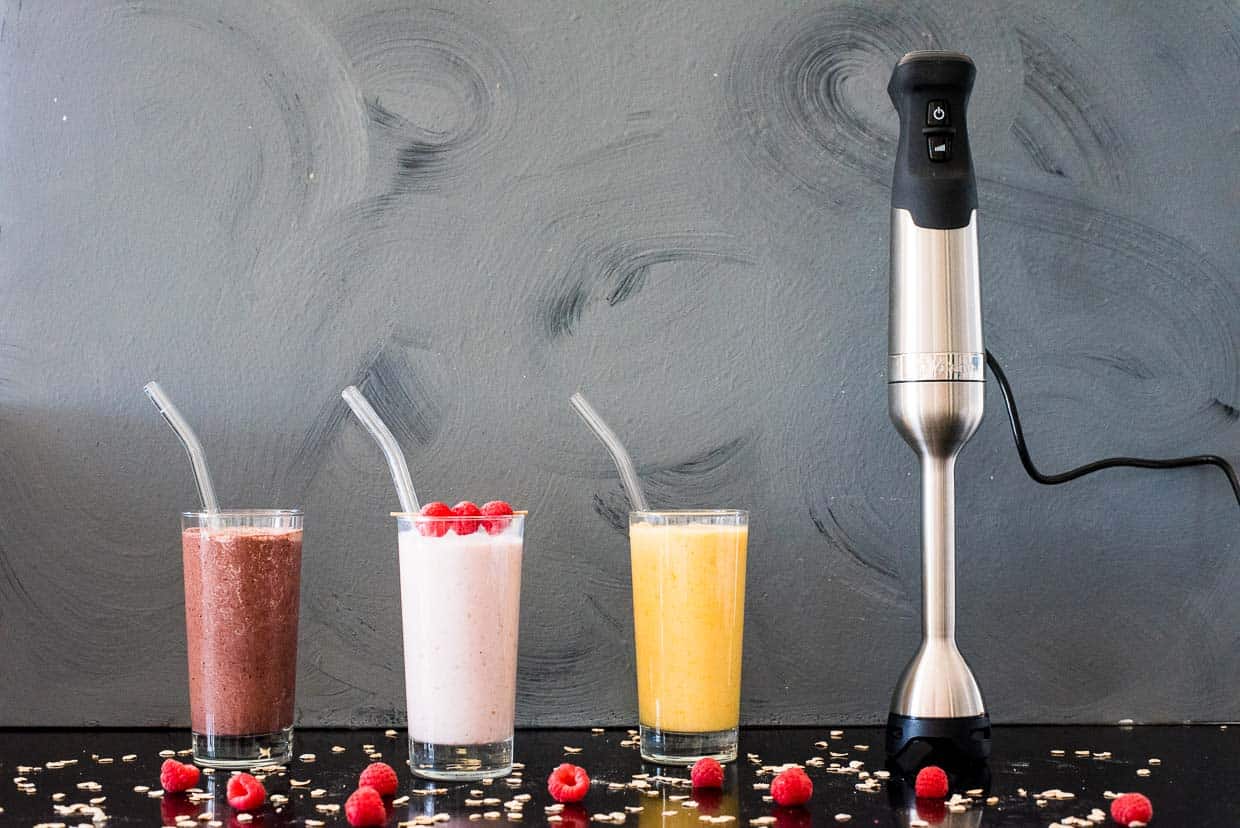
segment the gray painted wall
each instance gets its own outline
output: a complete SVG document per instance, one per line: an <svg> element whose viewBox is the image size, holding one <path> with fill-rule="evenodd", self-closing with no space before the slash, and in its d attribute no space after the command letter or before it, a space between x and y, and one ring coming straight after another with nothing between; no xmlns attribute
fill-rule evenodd
<svg viewBox="0 0 1240 828"><path fill-rule="evenodd" d="M378 452L338 399L341 386L360 382L400 435L426 498L508 498L529 510L519 712L524 724L633 723L635 713L624 501L605 454L573 416L566 397L580 386L629 441L657 504L746 507L753 512L743 709L748 722L877 722L918 635L915 459L888 424L884 380L889 170L897 121L883 91L892 63L909 48L965 49L980 66L971 119L980 189L986 337L1015 382L1036 459L1053 470L1107 453L1240 453L1240 161L1240 12L1233 2L1151 3L543 2L5 2L0 32L0 722L7 725L146 724L187 721L178 516L196 497L183 453L139 389L157 377L200 430L226 503L307 509L299 705L302 724L398 723L403 705L393 494ZM992 384L984 426L960 459L960 635L998 722L1240 719L1240 519L1221 476L1212 470L1157 474L1121 470L1052 490L1033 485L1019 467Z"/></svg>

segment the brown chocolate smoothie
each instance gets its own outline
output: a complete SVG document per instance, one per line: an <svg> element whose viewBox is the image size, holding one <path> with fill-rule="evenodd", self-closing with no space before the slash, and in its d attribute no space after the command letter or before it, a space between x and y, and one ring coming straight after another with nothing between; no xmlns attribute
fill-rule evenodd
<svg viewBox="0 0 1240 828"><path fill-rule="evenodd" d="M183 529L183 559L192 729L197 733L235 736L273 733L293 725L294 707L302 530L229 527L217 529L191 528Z"/></svg>

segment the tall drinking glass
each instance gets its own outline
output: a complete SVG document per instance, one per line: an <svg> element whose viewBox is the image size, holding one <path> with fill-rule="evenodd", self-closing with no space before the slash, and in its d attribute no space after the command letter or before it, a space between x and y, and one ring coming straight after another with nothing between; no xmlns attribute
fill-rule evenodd
<svg viewBox="0 0 1240 828"><path fill-rule="evenodd" d="M241 509L216 512L187 512L182 515L183 559L193 758L197 763L211 767L236 768L286 763L292 755L303 515L300 510Z"/></svg>
<svg viewBox="0 0 1240 828"><path fill-rule="evenodd" d="M641 511L629 515L641 757L662 764L690 764L707 755L725 763L737 757L748 521L748 512L732 510L696 511Z"/></svg>
<svg viewBox="0 0 1240 828"><path fill-rule="evenodd" d="M397 513L410 767L415 775L436 780L470 780L507 775L512 767L524 515L478 518L436 517Z"/></svg>

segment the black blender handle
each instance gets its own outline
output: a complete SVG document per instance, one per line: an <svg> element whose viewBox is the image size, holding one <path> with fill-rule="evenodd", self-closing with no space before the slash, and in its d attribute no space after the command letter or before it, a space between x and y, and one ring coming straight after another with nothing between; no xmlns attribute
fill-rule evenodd
<svg viewBox="0 0 1240 828"><path fill-rule="evenodd" d="M927 228L946 229L966 227L977 204L976 188L966 125L966 106L977 73L972 60L962 53L946 51L914 51L907 54L897 63L888 85L888 93L899 115L900 131L893 182L892 207L909 210L916 225Z"/></svg>

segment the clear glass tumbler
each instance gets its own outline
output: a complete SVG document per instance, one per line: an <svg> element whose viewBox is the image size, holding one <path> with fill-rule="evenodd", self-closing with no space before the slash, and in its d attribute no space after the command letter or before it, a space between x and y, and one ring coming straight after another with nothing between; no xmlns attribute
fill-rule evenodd
<svg viewBox="0 0 1240 828"><path fill-rule="evenodd" d="M410 768L415 775L435 780L462 781L507 775L512 767L524 516L473 518L431 518L397 512Z"/></svg>
<svg viewBox="0 0 1240 828"><path fill-rule="evenodd" d="M241 509L215 513L187 512L182 515L183 559L193 758L196 763L211 767L234 768L286 763L292 755L303 515L300 510Z"/></svg>
<svg viewBox="0 0 1240 828"><path fill-rule="evenodd" d="M737 757L748 523L748 512L732 510L632 511L629 521L641 756L646 760L666 764L690 764L707 755L725 763Z"/></svg>

